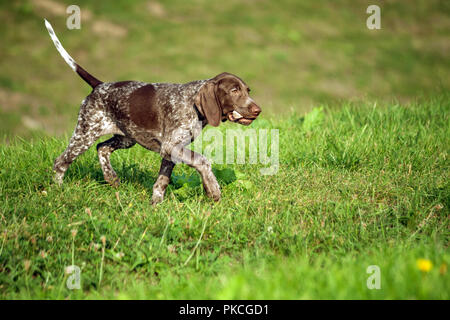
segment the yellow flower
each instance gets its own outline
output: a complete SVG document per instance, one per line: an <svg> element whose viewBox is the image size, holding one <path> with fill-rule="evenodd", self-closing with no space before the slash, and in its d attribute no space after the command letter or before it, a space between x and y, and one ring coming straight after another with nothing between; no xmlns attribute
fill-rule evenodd
<svg viewBox="0 0 450 320"><path fill-rule="evenodd" d="M424 272L428 272L432 269L433 265L431 261L427 259L418 259L417 262L417 266L420 271Z"/></svg>

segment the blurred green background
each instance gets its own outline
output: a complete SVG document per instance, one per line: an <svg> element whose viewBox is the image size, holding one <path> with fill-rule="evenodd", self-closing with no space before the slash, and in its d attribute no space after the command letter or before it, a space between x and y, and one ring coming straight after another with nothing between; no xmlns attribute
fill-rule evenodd
<svg viewBox="0 0 450 320"><path fill-rule="evenodd" d="M442 0L410 1L317 0L311 1L250 1L173 0L167 1L85 1L28 0L10 1L0 0L0 136L7 140L16 135L27 138L37 135L55 135L70 134L74 127L80 102L91 89L68 67L57 52L44 27L43 17L51 22L63 45L79 64L103 81L138 80L149 82L186 82L197 79L209 78L223 71L237 74L251 86L253 95L263 108L265 117L292 112L304 113L319 104L335 105L344 100L410 101L416 97L449 90L450 2ZM366 9L371 3L381 6L381 30L369 30L366 26ZM66 26L66 7L76 3L81 9L81 30L69 30Z"/></svg>

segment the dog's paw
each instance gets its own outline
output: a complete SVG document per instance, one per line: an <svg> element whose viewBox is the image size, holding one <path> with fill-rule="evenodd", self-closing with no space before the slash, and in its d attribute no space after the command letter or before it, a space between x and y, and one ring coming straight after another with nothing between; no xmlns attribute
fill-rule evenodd
<svg viewBox="0 0 450 320"><path fill-rule="evenodd" d="M211 180L208 184L204 183L204 188L207 195L209 197L215 201L217 202L218 201L221 199L221 192L220 187L216 179L214 178L215 179L211 179Z"/></svg>
<svg viewBox="0 0 450 320"><path fill-rule="evenodd" d="M105 177L106 182L111 186L115 188L119 187L120 183L120 179L116 176L117 177L113 177L106 179Z"/></svg>
<svg viewBox="0 0 450 320"><path fill-rule="evenodd" d="M55 171L54 170L54 174L53 179L54 183L60 187L63 185L63 180L64 174L59 173Z"/></svg>
<svg viewBox="0 0 450 320"><path fill-rule="evenodd" d="M154 206L162 202L163 202L164 198L164 193L163 193L158 190L153 189L152 201L152 205Z"/></svg>

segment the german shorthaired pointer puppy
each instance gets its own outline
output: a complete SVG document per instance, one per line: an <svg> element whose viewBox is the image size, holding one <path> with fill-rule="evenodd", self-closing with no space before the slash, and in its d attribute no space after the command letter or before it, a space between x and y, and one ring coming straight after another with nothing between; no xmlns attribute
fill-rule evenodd
<svg viewBox="0 0 450 320"><path fill-rule="evenodd" d="M55 181L61 185L64 175L70 164L99 138L104 135L113 134L112 138L97 145L99 161L106 181L113 186L118 186L119 180L110 163L110 154L116 150L130 148L137 143L145 148L160 153L162 160L159 175L153 187L152 203L156 204L162 202L175 162L182 162L194 168L200 173L206 194L216 201L220 200L221 192L208 160L203 156L184 147L193 141L198 133L195 127L199 122L202 129L206 124L217 126L223 121L227 120L248 126L260 114L261 109L249 96L249 87L237 76L227 73L222 73L211 79L194 81L184 84L156 83L146 83L135 81L127 81L104 83L94 77L75 62L62 46L49 23L45 20L46 27L58 51L73 70L94 89L82 102L78 117L78 122L67 148L54 162Z"/></svg>

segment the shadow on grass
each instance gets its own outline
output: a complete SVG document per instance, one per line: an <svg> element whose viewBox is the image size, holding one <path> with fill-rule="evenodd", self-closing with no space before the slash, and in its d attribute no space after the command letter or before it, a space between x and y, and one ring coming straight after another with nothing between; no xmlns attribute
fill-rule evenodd
<svg viewBox="0 0 450 320"><path fill-rule="evenodd" d="M178 201L183 202L190 198L203 193L203 189L200 175L195 171L189 174L183 173L179 175L172 173L171 180L166 192L166 197L173 194ZM147 190L149 194L152 194L153 186L157 178L158 171L148 170L143 170L136 164L123 164L113 165L122 185L130 183L139 185ZM103 173L98 163L89 162L89 163L72 164L67 171L65 177L65 181L76 181L82 179L91 179L102 185L109 185L104 179ZM220 185L223 186L230 184L237 180L235 171L230 168L221 169L213 168L213 171Z"/></svg>
<svg viewBox="0 0 450 320"><path fill-rule="evenodd" d="M136 164L132 164L128 165L124 164L120 165L113 166L122 184L125 183L136 183L147 189L151 190L157 178L157 172L152 172L152 170L143 170ZM103 177L103 173L98 163L83 163L81 164L74 164L70 166L65 175L65 179L73 181L89 178L94 180L101 184L107 184Z"/></svg>

